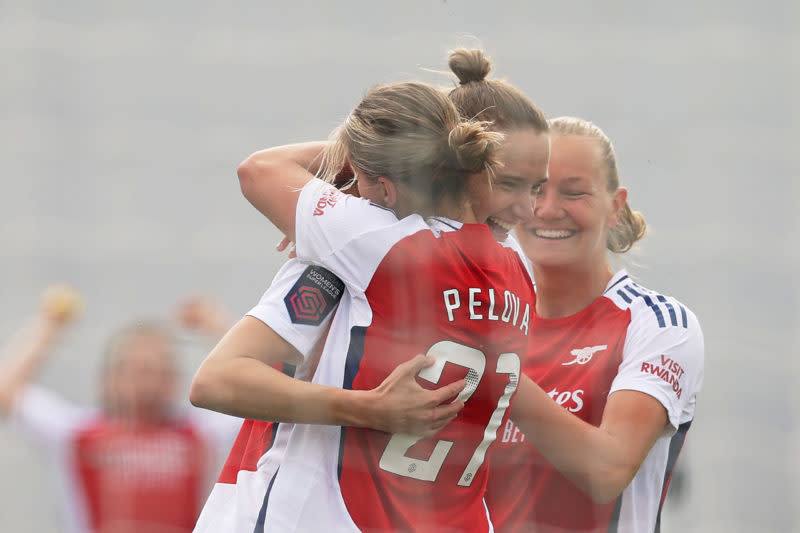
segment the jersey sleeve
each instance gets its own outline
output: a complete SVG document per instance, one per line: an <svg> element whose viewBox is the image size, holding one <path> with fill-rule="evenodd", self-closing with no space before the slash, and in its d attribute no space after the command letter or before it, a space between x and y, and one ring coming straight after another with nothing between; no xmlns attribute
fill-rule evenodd
<svg viewBox="0 0 800 533"><path fill-rule="evenodd" d="M332 316L342 297L344 289L344 283L328 270L320 266L303 264L298 259L290 259L278 272L270 285L257 304L247 314L260 320L293 346L305 359L309 354L313 346L325 335Z"/></svg>
<svg viewBox="0 0 800 533"><path fill-rule="evenodd" d="M11 416L13 424L38 445L45 447L57 447L71 436L79 426L96 414L94 409L80 407L70 403L55 393L44 388L34 385L29 385L16 398Z"/></svg>
<svg viewBox="0 0 800 533"><path fill-rule="evenodd" d="M693 419L696 396L702 384L704 367L704 340L698 320L694 314L675 300L670 299L672 308L677 310L675 321L662 320L655 310L640 299L638 304L631 308L631 321L623 350L623 357L617 375L612 383L610 394L618 390L634 390L643 392L657 399L666 409L671 426L676 429L680 424Z"/></svg>
<svg viewBox="0 0 800 533"><path fill-rule="evenodd" d="M364 199L346 195L327 183L314 178L302 190L297 203L295 240L297 257L302 262L320 265L331 271L346 284L364 290L375 268L392 243L383 246L370 236L376 232L399 223L393 211L374 204ZM414 223L427 227L420 216Z"/></svg>

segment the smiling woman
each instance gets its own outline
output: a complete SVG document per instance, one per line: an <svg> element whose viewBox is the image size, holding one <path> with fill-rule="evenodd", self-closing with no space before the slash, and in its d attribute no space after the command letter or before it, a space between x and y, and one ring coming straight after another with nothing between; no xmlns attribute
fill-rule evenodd
<svg viewBox="0 0 800 533"><path fill-rule="evenodd" d="M491 531L482 495L489 471L482 466L516 388L520 355L526 353L533 288L518 252L498 243L484 223L491 214L509 225L532 215L531 189L545 178L547 163L547 122L539 109L524 99L539 128L521 134L542 150L534 154L528 145L506 154L530 153L503 181L502 197L488 199L505 136L488 128L488 122L466 121L440 88L406 81L371 89L326 143L291 145L255 152L237 170L245 197L290 237L297 236L297 260L288 262L256 308L233 328L197 371L190 396L194 404L260 420L279 422L272 446L257 447L257 461L214 489L195 531L318 531L323 522L327 531ZM301 323L287 305L302 291L320 293L319 278L338 285L337 313ZM351 197L313 177L312 171L333 180L346 166L352 169L362 198ZM406 429L414 414L402 405L410 396L427 397L423 431ZM285 377L270 366L279 363L298 363L294 379ZM421 388L414 375L444 388L434 392ZM411 448L434 450L428 458L419 458ZM408 373L407 359L424 352ZM312 346L314 337L325 340L320 352Z"/></svg>
<svg viewBox="0 0 800 533"><path fill-rule="evenodd" d="M694 416L695 400L703 379L703 338L697 318L681 302L635 283L624 270L612 271L606 251L622 253L630 249L645 233L644 217L627 206L627 191L620 186L614 150L609 138L593 123L572 117L550 120L552 141L548 180L537 191L533 217L516 229L517 236L532 265L536 286L536 300L529 327L534 341L523 363L523 372L540 386L538 390L523 376L509 422L499 435L500 447L493 456L486 499L497 533L532 531L555 533L610 531L629 533L657 530L663 499L683 441Z"/></svg>
<svg viewBox="0 0 800 533"><path fill-rule="evenodd" d="M450 54L449 66L458 79L460 84L448 93L464 119L477 119L490 122L493 130L501 132L506 136L499 156L502 166L496 172L491 195L470 194L475 211L487 214L485 220L498 241L505 241L510 231L518 224L530 218L532 206L531 194L546 180L549 151L548 125L544 114L525 94L509 83L498 79L486 79L493 65L480 49L457 49Z"/></svg>
<svg viewBox="0 0 800 533"><path fill-rule="evenodd" d="M561 118L553 120L553 153L549 169L550 180L538 190L536 201L536 216L520 233L520 240L525 242L529 255L536 257L537 268L542 269L552 265L562 269L566 262L578 269L585 269L588 264L603 264L606 249L619 253L628 251L645 234L646 226L643 215L631 210L627 203L627 189L620 187L615 157L611 143L601 130L591 123L570 118Z"/></svg>
<svg viewBox="0 0 800 533"><path fill-rule="evenodd" d="M504 241L512 229L518 224L530 218L531 212L531 192L536 190L545 180L547 169L547 156L549 152L549 136L530 127L505 131L505 141L501 148L500 156L503 166L496 172L491 196L473 194L473 205L476 210L493 213L485 218L497 241ZM495 206L508 205L505 209L499 210Z"/></svg>

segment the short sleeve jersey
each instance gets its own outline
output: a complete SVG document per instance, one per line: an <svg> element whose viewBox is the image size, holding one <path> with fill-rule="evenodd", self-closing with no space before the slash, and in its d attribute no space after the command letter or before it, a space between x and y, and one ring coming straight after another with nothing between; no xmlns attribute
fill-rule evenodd
<svg viewBox="0 0 800 533"><path fill-rule="evenodd" d="M293 428L294 424L246 419L243 423L217 480L204 506L195 528L195 532L242 531L253 531L257 523L263 523L264 497L281 461ZM324 268L291 259L284 264L258 302L247 314L262 321L296 348L303 360L279 363L275 368L297 379L310 380L335 308L343 296L344 287L341 281ZM397 222L393 216L388 220Z"/></svg>
<svg viewBox="0 0 800 533"><path fill-rule="evenodd" d="M299 261L320 265L340 279L345 289L312 380L318 383L354 389L370 389L380 384L395 367L418 353L431 353L438 362L419 375L419 382L433 388L464 377L469 383L462 395L467 404L457 420L430 440L354 428L295 425L275 477L271 479L262 511L267 530L314 531L324 522L326 531L490 531L482 497L486 481L485 455L507 417L507 410L518 381L519 354L526 352L533 288L518 254L496 243L485 225L466 225L452 232L433 232L423 218L414 215L398 222L393 214L364 200L346 196L314 180L302 190L297 209L297 252Z"/></svg>
<svg viewBox="0 0 800 533"><path fill-rule="evenodd" d="M523 363L523 371L535 381L562 407L587 422L599 427L608 396L619 390L636 390L652 396L663 405L668 415L669 427L656 442L631 483L617 500L606 505L595 504L543 458L510 420L502 429L491 459L491 474L486 499L496 532L539 531L549 533L596 531L626 533L655 532L670 476L695 410L695 400L703 379L703 337L696 316L679 301L645 288L634 282L623 269L613 277L603 295L577 314L559 319L543 319L534 313L531 322L531 334L535 341Z"/></svg>
<svg viewBox="0 0 800 533"><path fill-rule="evenodd" d="M327 332L332 313L342 296L343 284L327 270L321 267L301 263L295 259L291 259L279 270L270 286L258 302L247 314L264 322L296 348L303 358L303 361L283 362L275 366L285 374L299 379L308 380L313 370L313 365L321 347L315 348ZM291 424L280 424L267 421L245 420L224 466L218 482L235 485L239 471L255 471L260 458L275 445L279 428L283 434L291 429ZM280 443L286 439L277 439Z"/></svg>
<svg viewBox="0 0 800 533"><path fill-rule="evenodd" d="M160 424L143 427L130 427L111 420L95 410L80 408L39 387L30 386L15 401L14 420L29 437L53 457L54 476L61 492L65 515L65 530L75 533L106 530L120 525L148 524L152 531L191 531L199 512L202 500L208 488L211 450L203 431L186 416Z"/></svg>
<svg viewBox="0 0 800 533"><path fill-rule="evenodd" d="M280 365L284 372L298 379L311 379L335 309L344 294L344 283L322 266L303 263L296 258L288 260L276 274L270 286L248 314L262 321L295 347L303 357L297 368L287 363ZM226 531L253 530L258 522L263 523L264 498L274 474L282 461L285 448L294 426L286 423L246 420L243 425L217 483L205 506L196 531ZM393 212L362 202L356 207L370 212L370 219L375 227L388 226L399 222ZM432 217L426 221L435 232L457 231L463 224L443 217ZM516 252L529 271L518 243L511 237L501 244ZM346 295L343 314L349 312L350 294ZM340 324L346 324L348 320L342 319Z"/></svg>

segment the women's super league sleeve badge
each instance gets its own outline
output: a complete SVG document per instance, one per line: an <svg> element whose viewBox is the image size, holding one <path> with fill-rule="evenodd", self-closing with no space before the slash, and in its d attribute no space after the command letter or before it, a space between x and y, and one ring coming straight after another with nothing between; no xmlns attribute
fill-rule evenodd
<svg viewBox="0 0 800 533"><path fill-rule="evenodd" d="M284 302L292 323L315 326L321 324L339 302L343 294L344 284L339 278L329 271L319 266L308 266L285 297Z"/></svg>

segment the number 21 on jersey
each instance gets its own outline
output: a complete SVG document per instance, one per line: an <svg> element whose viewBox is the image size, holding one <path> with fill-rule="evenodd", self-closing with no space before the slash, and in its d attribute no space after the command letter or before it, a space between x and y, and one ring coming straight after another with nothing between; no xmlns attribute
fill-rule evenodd
<svg viewBox="0 0 800 533"><path fill-rule="evenodd" d="M384 470L402 476L427 481L435 480L454 442L445 440L438 440L429 458L425 460L408 457L405 453L422 438L395 433L391 438L381 457L379 465ZM447 362L467 368L466 386L459 394L456 400L467 402L477 388L486 371L486 355L480 350L450 341L440 341L429 348L427 355L435 357L435 364L419 371L418 376L437 385ZM486 452L490 444L495 440L497 431L510 404L510 399L517 387L520 370L520 360L518 355L513 353L503 353L498 358L495 374L509 374L509 380L483 433L483 437L461 475L458 482L458 486L470 486L476 472L484 462Z"/></svg>

